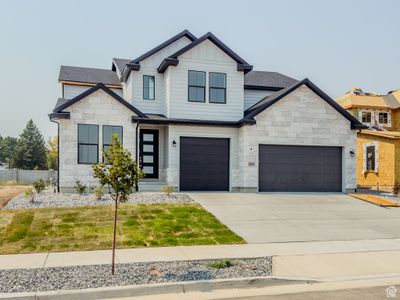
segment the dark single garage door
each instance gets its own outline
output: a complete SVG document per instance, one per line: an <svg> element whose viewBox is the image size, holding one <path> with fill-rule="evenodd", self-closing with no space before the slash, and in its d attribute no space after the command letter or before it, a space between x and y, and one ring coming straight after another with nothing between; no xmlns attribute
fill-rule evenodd
<svg viewBox="0 0 400 300"><path fill-rule="evenodd" d="M206 138L180 137L180 191L206 191L225 191L229 190L229 139L217 138Z"/></svg>
<svg viewBox="0 0 400 300"><path fill-rule="evenodd" d="M278 191L301 192L342 192L342 147L306 146L263 145L262 145L259 145L259 191Z"/></svg>

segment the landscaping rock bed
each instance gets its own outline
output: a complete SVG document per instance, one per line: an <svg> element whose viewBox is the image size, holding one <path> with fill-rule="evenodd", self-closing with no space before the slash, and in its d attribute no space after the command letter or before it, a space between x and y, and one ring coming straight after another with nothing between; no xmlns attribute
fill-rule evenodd
<svg viewBox="0 0 400 300"><path fill-rule="evenodd" d="M111 276L111 269L110 265L99 265L34 269L0 270L0 293L28 292L93 288L154 283L220 279L246 277L252 277L267 276L271 275L272 265L272 261L271 257L260 257L262 258L242 259L233 259L228 261L232 263L232 266L223 268L213 268L209 265L217 260L182 261L147 263L123 264L116 265L116 274Z"/></svg>
<svg viewBox="0 0 400 300"><path fill-rule="evenodd" d="M32 203L23 193L13 198L3 209L12 209L35 208L62 207L78 207L83 206L106 205L110 205L114 203L109 194L104 195L101 200L97 200L93 194L80 195L76 194L72 194L56 193L52 190L46 190L43 192L35 196L35 201ZM190 202L194 201L186 194L180 193L172 193L169 197L165 193L157 192L139 192L137 193L131 194L127 203L134 204L143 204L166 203L177 203Z"/></svg>

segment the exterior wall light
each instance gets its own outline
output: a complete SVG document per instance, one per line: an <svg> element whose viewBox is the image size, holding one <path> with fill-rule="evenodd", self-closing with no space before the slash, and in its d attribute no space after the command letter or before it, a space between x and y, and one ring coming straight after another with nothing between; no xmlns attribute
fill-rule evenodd
<svg viewBox="0 0 400 300"><path fill-rule="evenodd" d="M350 151L350 155L353 159L355 155L355 152L352 150Z"/></svg>
<svg viewBox="0 0 400 300"><path fill-rule="evenodd" d="M174 148L175 148L177 144L175 140L173 140L172 145Z"/></svg>

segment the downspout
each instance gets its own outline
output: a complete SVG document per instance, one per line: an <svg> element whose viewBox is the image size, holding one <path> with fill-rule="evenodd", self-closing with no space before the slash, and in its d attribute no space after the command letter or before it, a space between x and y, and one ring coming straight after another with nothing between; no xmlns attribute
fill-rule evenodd
<svg viewBox="0 0 400 300"><path fill-rule="evenodd" d="M57 122L53 120L50 117L50 121L57 124L57 192L60 193L60 187L59 183L60 177L60 141L60 129L59 122Z"/></svg>
<svg viewBox="0 0 400 300"><path fill-rule="evenodd" d="M138 157L139 148L138 144L139 138L139 134L138 136L140 122L138 120L136 127L136 150L135 152L136 162L138 165L139 168ZM138 182L137 184L136 182L135 187L136 193L138 190Z"/></svg>

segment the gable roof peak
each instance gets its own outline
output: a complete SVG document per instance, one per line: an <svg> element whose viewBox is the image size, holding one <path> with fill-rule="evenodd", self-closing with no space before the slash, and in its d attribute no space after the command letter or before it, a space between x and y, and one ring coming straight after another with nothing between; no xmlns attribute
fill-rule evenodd
<svg viewBox="0 0 400 300"><path fill-rule="evenodd" d="M147 52L126 64L125 65L122 71L121 76L121 81L126 81L127 78L131 70L137 71L140 70L140 62L156 53L175 42L183 37L187 37L191 42L195 41L197 38L191 32L186 29L172 37L164 42L148 51Z"/></svg>
<svg viewBox="0 0 400 300"><path fill-rule="evenodd" d="M163 61L157 69L159 73L163 73L170 65L176 66L179 62L179 56L180 56L193 48L206 40L209 40L234 60L238 63L237 70L240 71L244 71L245 74L252 70L253 66L249 64L213 34L210 32L208 32L188 45L182 48L165 59Z"/></svg>
<svg viewBox="0 0 400 300"><path fill-rule="evenodd" d="M326 94L307 78L304 79L294 84L271 95L264 98L246 110L244 119L253 119L257 115L283 98L299 88L304 85L305 85L311 90L318 96L332 107L345 118L351 123L351 129L364 129L367 127L343 108L331 98Z"/></svg>
<svg viewBox="0 0 400 300"><path fill-rule="evenodd" d="M69 100L64 102L60 105L56 107L53 109L53 113L64 113L63 110L90 95L100 89L107 93L108 94L120 103L139 116L145 118L147 118L147 116L136 108L131 104L114 92L109 88L102 83L99 83L84 92Z"/></svg>

